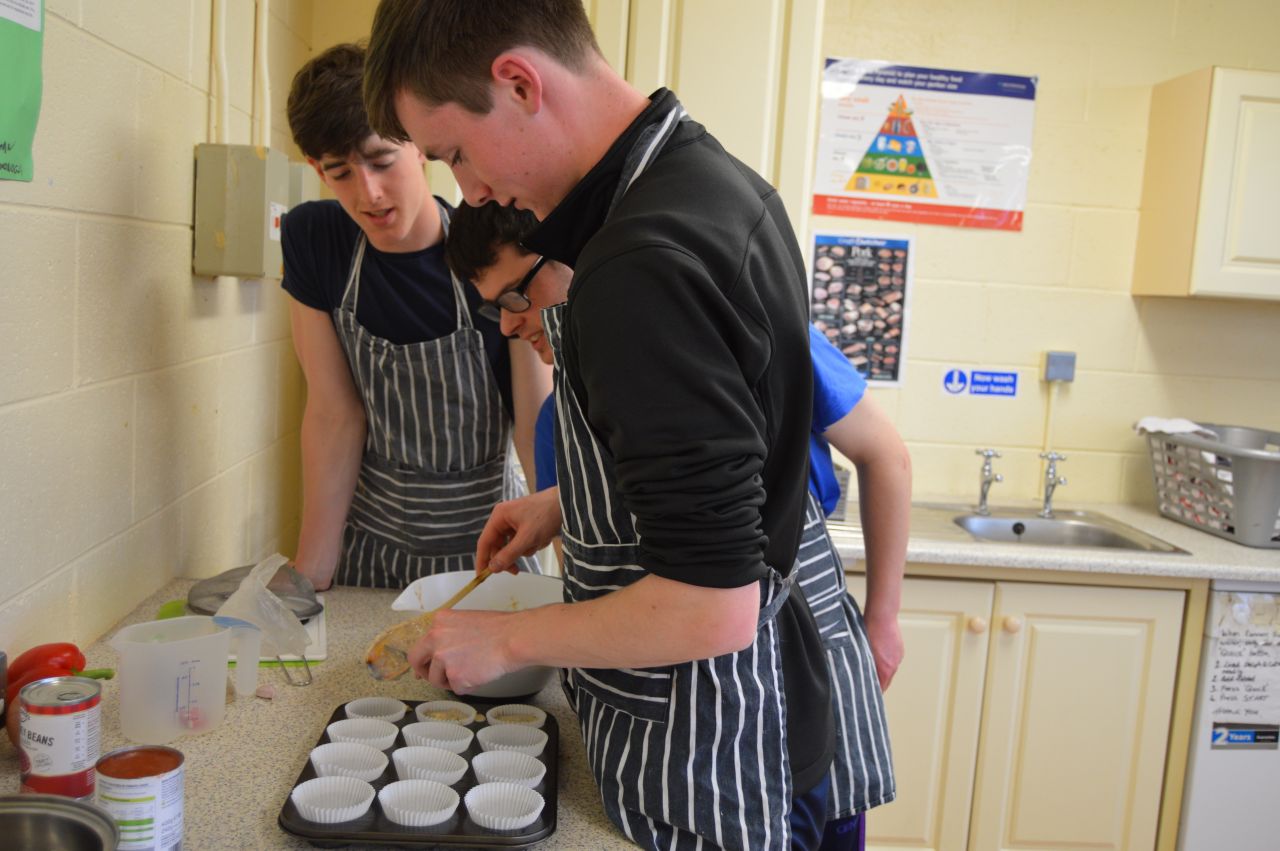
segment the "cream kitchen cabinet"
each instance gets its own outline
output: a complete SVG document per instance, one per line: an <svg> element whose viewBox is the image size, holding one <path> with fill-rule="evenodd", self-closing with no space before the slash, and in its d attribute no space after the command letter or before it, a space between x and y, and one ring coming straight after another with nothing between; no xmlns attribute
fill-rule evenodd
<svg viewBox="0 0 1280 851"><path fill-rule="evenodd" d="M898 784L898 800L873 811L868 823L868 848L992 851L999 849L1155 849L1186 594L1176 590L1011 581L955 580L909 576L904 582L902 621L907 656L886 697ZM849 575L850 592L862 599L863 576Z"/></svg>
<svg viewBox="0 0 1280 851"><path fill-rule="evenodd" d="M1132 290L1134 294L1269 299L1280 299L1280 196L1280 73L1210 67L1158 85L1153 90L1142 201Z"/></svg>

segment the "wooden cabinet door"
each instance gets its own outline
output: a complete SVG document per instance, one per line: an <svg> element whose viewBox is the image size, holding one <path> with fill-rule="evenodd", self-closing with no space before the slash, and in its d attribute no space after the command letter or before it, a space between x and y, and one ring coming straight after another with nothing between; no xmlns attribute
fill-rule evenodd
<svg viewBox="0 0 1280 851"><path fill-rule="evenodd" d="M1149 851L1154 848L1184 600L1182 591L1151 590L997 582L969 848L982 851L1080 848Z"/></svg>
<svg viewBox="0 0 1280 851"><path fill-rule="evenodd" d="M1280 299L1280 156L1280 73L1218 68L1214 70L1205 147L1204 167L1192 272L1193 292L1202 295Z"/></svg>
<svg viewBox="0 0 1280 851"><path fill-rule="evenodd" d="M903 583L901 623L905 645L905 658L885 696L898 795L894 802L871 810L868 823L868 849L927 849L931 851L962 851L966 846L989 634L988 626L994 590L991 582L906 578ZM865 579L861 574L847 576L850 592L858 600L865 600Z"/></svg>
<svg viewBox="0 0 1280 851"><path fill-rule="evenodd" d="M807 215L822 68L821 37L825 0L630 0L625 70L615 64L633 86L646 94L661 86L673 89L692 118L705 126L729 151L778 188L797 234L803 234ZM606 5L606 0L595 0L589 8Z"/></svg>

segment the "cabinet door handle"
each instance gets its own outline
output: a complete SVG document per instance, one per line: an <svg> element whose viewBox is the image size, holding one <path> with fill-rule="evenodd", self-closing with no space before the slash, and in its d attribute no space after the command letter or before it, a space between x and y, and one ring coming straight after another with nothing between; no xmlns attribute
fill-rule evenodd
<svg viewBox="0 0 1280 851"><path fill-rule="evenodd" d="M988 624L986 620L978 615L970 618L967 624L968 631L974 634L982 634L987 630Z"/></svg>
<svg viewBox="0 0 1280 851"><path fill-rule="evenodd" d="M1013 634L1017 633L1023 628L1023 619L1013 615L1004 617L1003 624L1003 629L1006 633Z"/></svg>

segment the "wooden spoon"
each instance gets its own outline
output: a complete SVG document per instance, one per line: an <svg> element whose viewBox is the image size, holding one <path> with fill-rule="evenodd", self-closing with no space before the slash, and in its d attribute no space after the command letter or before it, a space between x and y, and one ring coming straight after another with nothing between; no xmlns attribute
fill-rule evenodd
<svg viewBox="0 0 1280 851"><path fill-rule="evenodd" d="M435 609L385 630L376 637L366 652L366 664L371 675L376 680L396 679L409 670L408 653L417 641L421 639L430 628L437 612L453 607L490 575L489 569L482 569L452 597Z"/></svg>

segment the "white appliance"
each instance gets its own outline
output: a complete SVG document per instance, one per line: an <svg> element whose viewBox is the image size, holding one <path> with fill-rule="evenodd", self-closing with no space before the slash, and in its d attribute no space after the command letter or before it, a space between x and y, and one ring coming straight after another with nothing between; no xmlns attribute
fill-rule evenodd
<svg viewBox="0 0 1280 851"><path fill-rule="evenodd" d="M1217 581L1213 582L1205 635L1178 845L1179 851L1276 851L1280 846L1280 709L1280 584L1251 582Z"/></svg>

